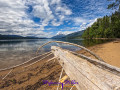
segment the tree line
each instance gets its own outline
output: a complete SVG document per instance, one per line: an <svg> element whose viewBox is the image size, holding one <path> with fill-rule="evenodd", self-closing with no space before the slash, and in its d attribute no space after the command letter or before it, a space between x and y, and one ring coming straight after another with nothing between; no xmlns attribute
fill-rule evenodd
<svg viewBox="0 0 120 90"><path fill-rule="evenodd" d="M105 16L102 18L97 19L97 20L92 26L87 28L84 32L82 36L84 38L91 38L89 39L96 38L120 38L120 12L118 11L115 12L115 13L110 16Z"/></svg>

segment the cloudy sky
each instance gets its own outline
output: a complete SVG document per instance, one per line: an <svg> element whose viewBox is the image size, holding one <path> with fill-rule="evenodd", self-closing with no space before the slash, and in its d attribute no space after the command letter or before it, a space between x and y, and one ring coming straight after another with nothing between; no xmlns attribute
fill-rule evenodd
<svg viewBox="0 0 120 90"><path fill-rule="evenodd" d="M89 26L94 22L95 22L97 18L102 17L106 15L110 15L113 11L112 10L108 10L107 7L108 4L111 3L106 0L0 0L0 34L11 35L33 36L42 37L50 37L60 33L67 34L78 31L82 30Z"/></svg>

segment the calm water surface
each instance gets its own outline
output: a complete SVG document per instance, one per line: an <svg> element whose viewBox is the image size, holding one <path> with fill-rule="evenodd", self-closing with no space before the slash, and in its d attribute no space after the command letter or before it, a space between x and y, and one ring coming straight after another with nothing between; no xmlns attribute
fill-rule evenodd
<svg viewBox="0 0 120 90"><path fill-rule="evenodd" d="M30 40L0 40L0 69L3 68L10 67L24 62L35 56L35 53L40 46L45 43L49 41L56 41L52 39L32 39ZM87 47L90 46L101 43L107 42L109 40L105 41L107 40L86 40L80 39L82 40L61 40L64 41L74 43ZM39 54L46 53L44 52L50 51L50 47L53 45L68 49L73 51L77 50L81 50L80 49L73 46L63 44L53 43L51 44L50 44L46 46L39 51ZM60 39L59 41L61 41Z"/></svg>

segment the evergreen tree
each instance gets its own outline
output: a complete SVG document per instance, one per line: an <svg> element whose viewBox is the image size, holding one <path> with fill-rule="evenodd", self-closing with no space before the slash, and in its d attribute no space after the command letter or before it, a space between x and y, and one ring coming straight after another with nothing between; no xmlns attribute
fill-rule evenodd
<svg viewBox="0 0 120 90"><path fill-rule="evenodd" d="M87 28L84 32L82 36L84 38L92 38L90 39L95 38L120 38L120 12L116 11L115 13L110 16L105 16L102 18L97 19L97 20L92 26Z"/></svg>

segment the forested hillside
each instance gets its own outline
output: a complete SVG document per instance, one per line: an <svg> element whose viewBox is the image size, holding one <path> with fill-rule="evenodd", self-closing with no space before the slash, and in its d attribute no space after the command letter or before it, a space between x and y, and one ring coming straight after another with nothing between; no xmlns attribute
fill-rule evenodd
<svg viewBox="0 0 120 90"><path fill-rule="evenodd" d="M115 13L110 16L105 16L102 18L97 19L97 20L92 26L87 28L84 32L82 36L84 38L92 38L90 39L95 38L120 38L120 12L118 11L115 12Z"/></svg>
<svg viewBox="0 0 120 90"><path fill-rule="evenodd" d="M82 33L83 35L84 30L76 32L66 35L64 38L69 39L78 39L82 38Z"/></svg>

